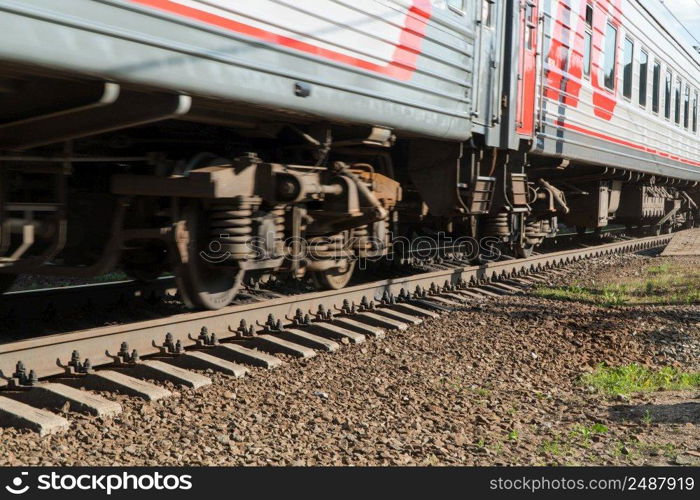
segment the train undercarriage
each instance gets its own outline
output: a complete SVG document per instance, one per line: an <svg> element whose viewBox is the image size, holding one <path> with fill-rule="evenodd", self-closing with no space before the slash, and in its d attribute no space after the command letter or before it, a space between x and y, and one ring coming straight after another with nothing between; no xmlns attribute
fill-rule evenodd
<svg viewBox="0 0 700 500"><path fill-rule="evenodd" d="M610 223L623 224L633 231L671 231L696 224L700 194L695 184L604 167L577 164L484 146L477 138L466 144L397 136L394 131L380 127L339 126L300 119L293 121L260 120L260 110L227 112L212 104L194 106L181 96L153 96L122 90L123 106L111 110L78 102L91 92L100 99L117 90L110 84L66 84L64 101L75 100L73 111L51 109L55 102L42 103L40 83L23 90L33 96L30 106L17 106L11 87L0 95L0 110L0 250L0 290L8 290L17 274L92 278L118 268L134 279L149 281L165 273L175 274L183 300L192 308L217 309L229 304L246 281L274 276L291 279L309 278L318 288L340 289L348 284L358 263L385 261L402 262L429 258L432 250L462 252L475 262L497 252L526 257L565 224L581 231L599 231ZM181 112L188 120L171 118Z"/></svg>

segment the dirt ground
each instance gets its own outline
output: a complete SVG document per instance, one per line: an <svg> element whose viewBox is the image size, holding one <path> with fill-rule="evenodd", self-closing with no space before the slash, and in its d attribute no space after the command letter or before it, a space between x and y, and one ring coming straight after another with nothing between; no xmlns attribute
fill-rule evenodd
<svg viewBox="0 0 700 500"><path fill-rule="evenodd" d="M125 412L113 419L98 419L70 413L71 429L62 435L44 437L12 429L0 430L0 465L545 465L550 464L583 465L700 465L700 387L684 391L657 391L618 396L608 395L581 381L601 363L619 367L633 363L652 369L671 366L690 373L700 371L700 304L611 305L542 297L530 291L525 295L486 299L402 332L390 332L385 339L343 347L338 353L320 355L308 361L286 359L287 364L274 371L251 369L251 376L239 380L213 373L214 385L197 391L171 388L177 396L154 404L106 393L121 402ZM630 255L604 258L571 266L565 275L550 278L553 288L578 280L581 286L618 280L663 262L657 257ZM683 258L672 262L697 269L700 258Z"/></svg>

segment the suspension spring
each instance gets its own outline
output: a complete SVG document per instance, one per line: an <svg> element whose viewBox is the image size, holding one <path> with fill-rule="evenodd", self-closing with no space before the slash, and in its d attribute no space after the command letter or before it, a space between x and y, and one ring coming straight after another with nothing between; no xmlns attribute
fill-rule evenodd
<svg viewBox="0 0 700 500"><path fill-rule="evenodd" d="M276 255L283 255L284 251L285 222L285 205L275 205L270 212L274 215L275 230L274 253Z"/></svg>
<svg viewBox="0 0 700 500"><path fill-rule="evenodd" d="M509 212L501 212L487 219L484 228L484 234L488 236L509 237L511 233L510 227Z"/></svg>
<svg viewBox="0 0 700 500"><path fill-rule="evenodd" d="M311 255L317 260L332 259L338 259L345 256L345 233L336 233L338 234L319 236L313 237L309 239L309 247Z"/></svg>
<svg viewBox="0 0 700 500"><path fill-rule="evenodd" d="M258 198L251 197L247 198L241 197L231 200L214 202L208 210L209 222L209 235L213 240L221 243L221 251L229 254L231 259L240 261L255 257L251 243L253 228L253 214L260 202Z"/></svg>
<svg viewBox="0 0 700 500"><path fill-rule="evenodd" d="M372 246L369 237L369 229L368 225L364 225L353 229L353 248L358 251L370 250Z"/></svg>
<svg viewBox="0 0 700 500"><path fill-rule="evenodd" d="M529 244L540 244L542 241L551 230L551 225L549 220L544 220L540 221L527 221L525 228L525 241Z"/></svg>

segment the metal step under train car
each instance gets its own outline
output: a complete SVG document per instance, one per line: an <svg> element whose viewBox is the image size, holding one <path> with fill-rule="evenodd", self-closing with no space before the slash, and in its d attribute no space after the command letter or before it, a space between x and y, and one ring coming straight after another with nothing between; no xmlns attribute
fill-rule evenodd
<svg viewBox="0 0 700 500"><path fill-rule="evenodd" d="M564 223L584 231L617 223L635 230L669 231L696 224L700 199L700 144L698 126L699 61L692 48L674 34L659 0L55 0L0 0L0 288L8 289L18 274L90 277L118 268L137 279L151 281L166 271L175 273L182 297L191 307L214 309L228 305L246 278L310 276L319 288L343 288L349 281L359 259L393 259L412 252L412 243L424 238L490 238L501 250L525 257Z"/></svg>

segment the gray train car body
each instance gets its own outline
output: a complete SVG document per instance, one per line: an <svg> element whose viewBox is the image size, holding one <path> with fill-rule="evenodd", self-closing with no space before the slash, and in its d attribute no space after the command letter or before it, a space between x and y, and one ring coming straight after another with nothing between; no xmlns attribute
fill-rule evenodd
<svg viewBox="0 0 700 500"><path fill-rule="evenodd" d="M436 235L488 237L499 251L525 257L566 224L583 233L617 223L636 231L670 231L695 225L700 216L699 58L667 25L666 6L653 0L0 0L0 291L20 273L91 277L118 267L134 278L149 280L166 271L175 273L183 300L194 307L215 309L229 304L245 280L274 275L309 277L320 288L342 288L351 279L357 258L396 258L398 235L411 242ZM316 252L299 256L301 239ZM414 259L410 249L401 259Z"/></svg>
<svg viewBox="0 0 700 500"><path fill-rule="evenodd" d="M217 101L233 117L236 107L264 110L273 115L346 123L380 125L406 133L460 141L471 136L471 110L476 24L472 16L459 16L421 0L311 0L307 1L261 0L247 2L213 1L66 0L58 2L47 0L0 1L0 61L108 81L139 88L180 93L194 97L194 114L207 112L197 109L199 98Z"/></svg>
<svg viewBox="0 0 700 500"><path fill-rule="evenodd" d="M680 97L697 105L695 93L700 87L700 70L696 56L662 24L663 7L658 1L606 0L475 1L417 0L310 1L262 0L255 2L172 0L0 0L0 66L112 82L142 91L180 93L193 99L187 110L178 110L183 119L237 122L236 111L255 120L313 120L388 127L403 135L464 142L479 134L488 146L517 149L521 140L532 141L531 153L607 165L673 178L700 180L698 131L679 122L692 121L684 103L677 112L677 82L681 82ZM533 66L536 80L530 88L518 86L528 70L523 66L527 42L541 46ZM626 70L620 62L631 39L631 98L623 87ZM523 114L531 116L535 127L522 131ZM615 73L607 81L602 72L611 59ZM526 108L524 92L534 95L536 108ZM669 73L673 81L670 96L662 88ZM613 47L606 40L608 26L615 28ZM652 68L659 63L661 82L656 85ZM640 68L640 57L647 57L644 82ZM586 20L586 6L592 7L593 19ZM589 58L585 76L582 72L584 56ZM534 12L535 19L520 19Z"/></svg>

